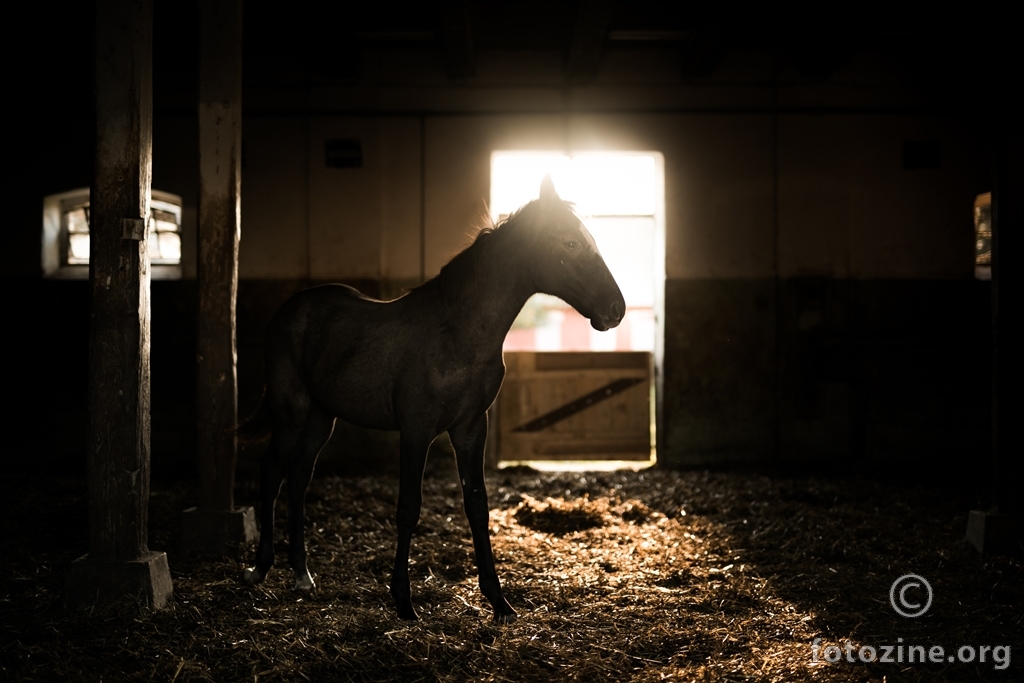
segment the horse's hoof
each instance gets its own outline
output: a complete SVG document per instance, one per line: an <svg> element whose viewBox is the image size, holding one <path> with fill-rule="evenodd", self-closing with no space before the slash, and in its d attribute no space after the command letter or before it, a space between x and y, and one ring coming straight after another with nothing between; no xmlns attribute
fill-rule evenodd
<svg viewBox="0 0 1024 683"><path fill-rule="evenodd" d="M257 568L253 567L251 568L246 568L242 574L241 580L245 585L254 586L260 583L265 577L265 573L260 572Z"/></svg>
<svg viewBox="0 0 1024 683"><path fill-rule="evenodd" d="M408 621L416 621L419 617L412 605L411 601L407 600L403 602L399 602L397 606L398 617L403 620Z"/></svg>
<svg viewBox="0 0 1024 683"><path fill-rule="evenodd" d="M296 579L294 590L303 598L310 599L314 597L316 593L316 586L311 576L308 573L303 577Z"/></svg>
<svg viewBox="0 0 1024 683"><path fill-rule="evenodd" d="M510 607L508 612L495 612L494 619L495 622L503 625L512 624L518 617L517 613Z"/></svg>

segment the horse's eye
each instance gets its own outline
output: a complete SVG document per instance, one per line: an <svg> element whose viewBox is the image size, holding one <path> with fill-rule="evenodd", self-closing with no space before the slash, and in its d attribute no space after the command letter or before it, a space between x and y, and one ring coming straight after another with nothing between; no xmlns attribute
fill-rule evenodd
<svg viewBox="0 0 1024 683"><path fill-rule="evenodd" d="M568 239L565 243L565 247L568 249L574 249L578 248L578 243L574 241Z"/></svg>

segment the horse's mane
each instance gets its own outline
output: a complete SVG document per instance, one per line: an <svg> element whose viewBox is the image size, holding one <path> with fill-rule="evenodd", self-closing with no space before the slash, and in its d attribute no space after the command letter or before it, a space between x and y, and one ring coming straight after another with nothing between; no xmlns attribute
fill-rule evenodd
<svg viewBox="0 0 1024 683"><path fill-rule="evenodd" d="M437 276L414 288L414 290L438 290L444 301L450 303L459 302L477 283L481 274L481 256L484 250L495 249L500 237L516 231L517 220L532 203L525 205L497 223L491 223L480 228L476 234L472 243L460 252L444 265ZM494 267L492 262L488 267Z"/></svg>

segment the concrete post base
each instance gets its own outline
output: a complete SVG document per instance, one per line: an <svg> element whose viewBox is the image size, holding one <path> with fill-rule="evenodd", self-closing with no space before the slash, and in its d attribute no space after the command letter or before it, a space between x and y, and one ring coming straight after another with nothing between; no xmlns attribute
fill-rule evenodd
<svg viewBox="0 0 1024 683"><path fill-rule="evenodd" d="M114 561L92 560L86 555L71 563L66 581L63 599L65 607L71 609L134 600L142 603L153 609L162 609L167 606L173 592L167 557L164 552L150 552L132 561Z"/></svg>
<svg viewBox="0 0 1024 683"><path fill-rule="evenodd" d="M182 525L181 549L186 552L237 558L242 547L257 540L258 536L255 512L253 507L243 507L228 511L207 511L194 507L184 510Z"/></svg>
<svg viewBox="0 0 1024 683"><path fill-rule="evenodd" d="M980 552L986 554L1019 555L1024 554L1024 526L1017 517L1009 515L976 510L972 510L969 514L966 538Z"/></svg>

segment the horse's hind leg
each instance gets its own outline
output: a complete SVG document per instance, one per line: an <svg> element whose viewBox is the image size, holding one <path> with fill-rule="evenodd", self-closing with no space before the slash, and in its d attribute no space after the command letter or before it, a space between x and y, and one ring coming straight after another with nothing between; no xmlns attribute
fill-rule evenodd
<svg viewBox="0 0 1024 683"><path fill-rule="evenodd" d="M261 501L260 520L261 528L255 566L244 570L242 580L249 585L255 585L264 580L274 562L274 532L275 504L287 470L288 454L295 442L295 438L283 429L274 429L269 447L262 458L261 473Z"/></svg>
<svg viewBox="0 0 1024 683"><path fill-rule="evenodd" d="M483 466L484 449L487 432L487 418L485 412L448 431L455 450L464 499L465 511L470 525L481 591L491 604L494 611L494 619L502 623L508 623L516 619L516 613L504 597L496 571L489 534L489 512Z"/></svg>
<svg viewBox="0 0 1024 683"><path fill-rule="evenodd" d="M395 563L390 585L390 592L395 600L399 618L406 620L414 620L418 618L411 602L411 594L408 569L409 554L412 536L419 519L422 501L422 480L428 449L433 437L429 432L416 433L412 430L402 430L401 437L399 497L396 522L397 522L398 539Z"/></svg>
<svg viewBox="0 0 1024 683"><path fill-rule="evenodd" d="M312 477L317 456L332 434L335 420L316 406L311 406L308 419L293 448L288 462L289 546L289 561L295 576L295 590L308 596L314 592L315 585L307 567L307 558L304 540L304 504L306 492Z"/></svg>

